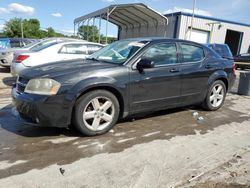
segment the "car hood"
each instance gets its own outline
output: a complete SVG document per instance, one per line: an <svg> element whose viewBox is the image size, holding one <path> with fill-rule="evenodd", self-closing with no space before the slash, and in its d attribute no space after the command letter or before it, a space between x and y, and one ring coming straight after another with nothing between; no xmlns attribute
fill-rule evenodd
<svg viewBox="0 0 250 188"><path fill-rule="evenodd" d="M93 72L97 70L110 68L119 66L117 65L108 63L100 62L89 60L84 60L81 59L77 60L73 60L63 61L52 63L51 63L44 65L37 66L26 69L21 72L19 76L24 77L30 79L40 77L47 78L45 77L52 78L58 77L70 74L74 74L74 75L79 72L80 72L84 73Z"/></svg>

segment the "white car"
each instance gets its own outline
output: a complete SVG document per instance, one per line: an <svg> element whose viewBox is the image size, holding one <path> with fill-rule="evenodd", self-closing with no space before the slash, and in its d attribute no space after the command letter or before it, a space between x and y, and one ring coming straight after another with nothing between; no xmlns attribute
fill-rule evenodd
<svg viewBox="0 0 250 188"><path fill-rule="evenodd" d="M59 41L55 42L49 43L45 45L39 46L37 48L33 48L32 51L23 53L16 55L16 56L11 65L11 74L14 76L18 76L19 73L23 70L30 67L41 65L53 62L65 60L80 59L84 59L96 51L102 48L104 46L103 45L96 43L75 41L73 42L66 42Z"/></svg>
<svg viewBox="0 0 250 188"><path fill-rule="evenodd" d="M24 53L24 52L28 51L32 51L34 47L35 48L36 48L40 46L46 45L46 44L58 41L66 41L64 42L71 41L80 41L78 40L80 39L62 38L54 37L52 38L47 38L35 41L25 45L26 46L20 47L14 47L3 49L0 50L0 65L4 67L10 67L12 62L16 56L16 54ZM83 41L83 40L79 40L81 41Z"/></svg>

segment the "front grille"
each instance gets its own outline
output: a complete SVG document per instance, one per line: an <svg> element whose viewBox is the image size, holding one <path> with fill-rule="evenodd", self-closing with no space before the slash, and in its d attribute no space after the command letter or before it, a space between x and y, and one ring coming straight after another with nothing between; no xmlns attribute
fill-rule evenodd
<svg viewBox="0 0 250 188"><path fill-rule="evenodd" d="M26 84L28 83L29 79L21 77L20 78L19 76L17 81L21 83Z"/></svg>
<svg viewBox="0 0 250 188"><path fill-rule="evenodd" d="M25 86L23 86L19 84L17 84L16 87L18 93L23 93L25 89Z"/></svg>
<svg viewBox="0 0 250 188"><path fill-rule="evenodd" d="M19 77L17 78L16 89L18 93L24 93L25 89L26 86L29 80L25 78L21 77Z"/></svg>

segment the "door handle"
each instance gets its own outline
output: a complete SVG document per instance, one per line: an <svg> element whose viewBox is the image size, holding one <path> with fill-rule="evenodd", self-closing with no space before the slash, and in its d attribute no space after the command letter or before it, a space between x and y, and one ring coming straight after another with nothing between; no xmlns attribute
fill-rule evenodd
<svg viewBox="0 0 250 188"><path fill-rule="evenodd" d="M171 73L175 73L179 72L179 69L176 69L174 68L170 70Z"/></svg>
<svg viewBox="0 0 250 188"><path fill-rule="evenodd" d="M206 69L210 69L214 67L211 65L206 65L205 67Z"/></svg>

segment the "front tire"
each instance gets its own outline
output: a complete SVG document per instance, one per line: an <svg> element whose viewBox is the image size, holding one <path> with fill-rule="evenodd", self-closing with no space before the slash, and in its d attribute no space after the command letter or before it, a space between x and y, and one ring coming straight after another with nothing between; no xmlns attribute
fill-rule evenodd
<svg viewBox="0 0 250 188"><path fill-rule="evenodd" d="M85 94L78 99L76 103L75 108L73 119L73 123L76 128L83 134L87 136L92 136L99 135L103 134L107 132L114 126L117 121L119 116L120 108L119 103L116 97L111 92L104 90L95 90Z"/></svg>
<svg viewBox="0 0 250 188"><path fill-rule="evenodd" d="M210 87L207 93L207 95L203 103L203 106L206 110L213 111L217 110L222 107L223 104L225 100L226 94L226 87L223 81L219 80L216 80Z"/></svg>

